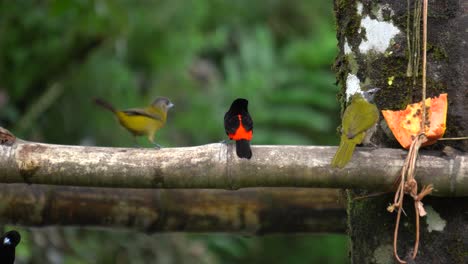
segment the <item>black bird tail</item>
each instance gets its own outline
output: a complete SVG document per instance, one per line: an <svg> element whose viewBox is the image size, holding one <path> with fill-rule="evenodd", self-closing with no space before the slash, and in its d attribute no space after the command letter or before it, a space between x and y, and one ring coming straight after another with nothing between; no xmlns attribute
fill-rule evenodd
<svg viewBox="0 0 468 264"><path fill-rule="evenodd" d="M115 113L116 112L115 108L111 104L104 100L100 98L95 98L94 101L96 104L108 110L110 110L110 111Z"/></svg>
<svg viewBox="0 0 468 264"><path fill-rule="evenodd" d="M236 143L236 151L237 155L239 158L243 158L250 159L252 156L252 154L250 146L250 141L248 140L237 140Z"/></svg>

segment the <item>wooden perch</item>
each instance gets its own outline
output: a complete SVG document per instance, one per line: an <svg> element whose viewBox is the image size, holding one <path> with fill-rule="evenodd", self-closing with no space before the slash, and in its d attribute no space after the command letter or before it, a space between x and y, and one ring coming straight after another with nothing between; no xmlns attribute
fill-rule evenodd
<svg viewBox="0 0 468 264"><path fill-rule="evenodd" d="M400 173L406 153L404 150L383 148L357 148L351 161L344 169L335 169L330 167L330 162L337 147L319 146L252 146L253 156L251 160L237 158L233 145L213 144L191 147L153 149L147 148L121 148L55 145L21 141L10 137L0 141L5 143L0 146L0 182L97 187L142 188L198 188L233 189L252 187L304 187L368 189L374 191L388 191ZM468 154L464 153L451 156L445 156L438 152L428 152L422 151L417 164L416 176L421 185L433 184L435 189L433 194L439 196L468 196Z"/></svg>
<svg viewBox="0 0 468 264"><path fill-rule="evenodd" d="M0 184L0 223L31 226L46 226L50 225L128 228L148 232L178 231L185 232L236 232L253 234L313 232L324 232L345 233L346 213L343 204L339 203L339 190L329 189L297 188L249 188L237 191L203 189L184 190L174 189L168 190L72 187L41 185L11 184Z"/></svg>

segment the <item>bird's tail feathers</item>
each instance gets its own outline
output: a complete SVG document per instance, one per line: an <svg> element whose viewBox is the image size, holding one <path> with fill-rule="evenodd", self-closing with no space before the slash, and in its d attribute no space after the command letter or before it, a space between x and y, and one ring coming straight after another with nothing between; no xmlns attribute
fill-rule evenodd
<svg viewBox="0 0 468 264"><path fill-rule="evenodd" d="M237 155L239 158L243 158L250 159L252 156L252 152L250 146L250 141L248 140L237 140L236 143L236 151Z"/></svg>
<svg viewBox="0 0 468 264"><path fill-rule="evenodd" d="M342 139L335 155L331 163L332 167L342 168L346 166L346 165L351 159L356 145L355 143L350 141L351 140L346 140Z"/></svg>
<svg viewBox="0 0 468 264"><path fill-rule="evenodd" d="M94 101L94 103L114 113L116 112L116 109L108 102L100 98L95 98Z"/></svg>

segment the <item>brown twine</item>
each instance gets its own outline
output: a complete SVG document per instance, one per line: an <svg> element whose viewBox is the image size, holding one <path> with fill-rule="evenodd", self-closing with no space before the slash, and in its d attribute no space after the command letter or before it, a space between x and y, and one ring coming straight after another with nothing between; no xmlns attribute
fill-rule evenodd
<svg viewBox="0 0 468 264"><path fill-rule="evenodd" d="M427 137L425 136L426 118L426 72L427 26L427 0L423 0L423 48L422 79L422 117L420 127L421 131L413 141L410 147L408 155L403 166L399 180L399 186L395 194L394 203L387 208L388 211L393 212L397 207L398 209L394 234L394 238L393 249L395 257L399 263L408 263L399 257L397 249L398 241L398 235L399 227L403 205L404 195L409 194L414 200L415 216L416 228L415 241L413 251L411 258L414 260L416 258L418 251L420 236L420 217L426 216L426 212L421 201L424 197L432 192L433 188L432 184L423 187L420 193L418 195L418 185L415 179L415 171L418 152L422 144L427 141Z"/></svg>
<svg viewBox="0 0 468 264"><path fill-rule="evenodd" d="M399 187L395 194L394 203L387 208L388 211L393 212L398 207L395 229L394 232L394 242L393 244L395 257L399 263L408 263L399 257L397 249L399 225L401 217L401 213L403 210L403 206L404 194L409 194L414 200L416 228L416 235L413 253L411 257L414 260L418 252L420 227L419 218L425 216L426 214L421 201L425 196L431 193L433 189L433 185L424 186L418 195L418 184L414 177L415 173L416 163L419 147L428 140L425 135L421 132L412 143L407 157L404 164L400 177L400 182Z"/></svg>

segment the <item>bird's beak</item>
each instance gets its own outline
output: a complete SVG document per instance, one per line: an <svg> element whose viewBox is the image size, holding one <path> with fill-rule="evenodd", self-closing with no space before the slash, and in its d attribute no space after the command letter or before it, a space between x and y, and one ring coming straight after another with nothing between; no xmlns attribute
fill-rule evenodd
<svg viewBox="0 0 468 264"><path fill-rule="evenodd" d="M171 108L175 106L172 102L168 105L168 108Z"/></svg>

